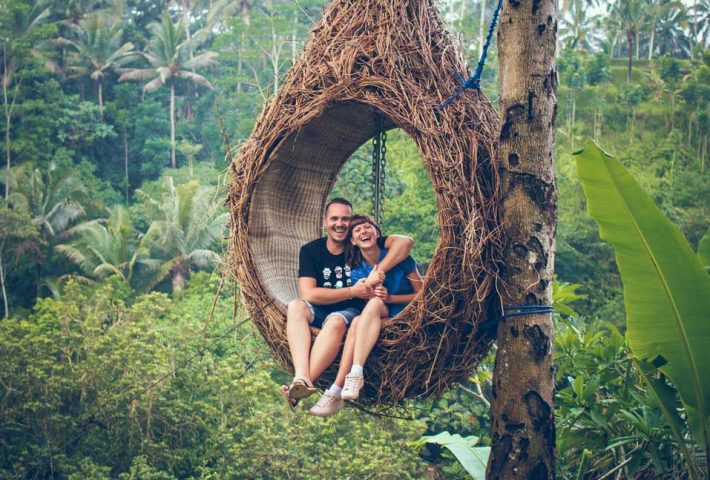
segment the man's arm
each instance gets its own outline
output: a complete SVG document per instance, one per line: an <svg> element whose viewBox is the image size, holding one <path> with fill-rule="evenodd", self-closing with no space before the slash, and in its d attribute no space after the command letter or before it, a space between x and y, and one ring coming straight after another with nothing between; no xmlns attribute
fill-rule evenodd
<svg viewBox="0 0 710 480"><path fill-rule="evenodd" d="M329 288L321 288L317 287L316 279L311 277L299 277L298 282L299 294L300 298L314 305L327 305L347 300L354 298L369 299L369 293L363 279L350 287L337 289Z"/></svg>
<svg viewBox="0 0 710 480"><path fill-rule="evenodd" d="M386 238L385 247L388 251L386 255L378 265L377 269L385 273L403 261L410 255L414 242L412 238L406 236L396 235L391 235Z"/></svg>

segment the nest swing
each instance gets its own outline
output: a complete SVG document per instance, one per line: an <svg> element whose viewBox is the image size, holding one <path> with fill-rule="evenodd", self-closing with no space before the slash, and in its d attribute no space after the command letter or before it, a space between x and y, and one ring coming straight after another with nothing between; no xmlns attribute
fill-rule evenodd
<svg viewBox="0 0 710 480"><path fill-rule="evenodd" d="M422 398L441 394L455 383L465 382L488 351L496 330L497 308L495 282L501 242L498 226L499 181L496 161L497 115L488 99L479 91L468 90L445 110L437 108L458 86L454 71L467 72L466 61L454 47L431 0L333 0L315 26L302 55L289 72L281 88L258 117L253 132L232 158L232 180L229 198L232 219L230 269L239 284L245 305L278 361L292 371L286 336L285 306L297 296L298 251L303 244L319 236L324 205L341 168L351 155L376 134L383 118L385 129L400 128L414 140L435 189L440 237L420 293L401 314L384 323L381 336L366 365L366 387L361 398L365 404L395 404L406 398ZM321 387L331 383L336 372L334 365L318 380Z"/></svg>

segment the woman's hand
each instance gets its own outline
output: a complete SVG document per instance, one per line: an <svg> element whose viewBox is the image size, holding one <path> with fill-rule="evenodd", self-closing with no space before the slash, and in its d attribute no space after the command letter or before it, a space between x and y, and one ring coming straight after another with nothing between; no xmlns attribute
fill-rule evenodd
<svg viewBox="0 0 710 480"><path fill-rule="evenodd" d="M372 288L383 282L385 278L385 273L378 269L378 265L374 265L373 269L365 280L368 286Z"/></svg>
<svg viewBox="0 0 710 480"><path fill-rule="evenodd" d="M378 285L378 286L374 288L374 296L380 298L383 302L388 303L389 299L389 294L387 288L382 285Z"/></svg>

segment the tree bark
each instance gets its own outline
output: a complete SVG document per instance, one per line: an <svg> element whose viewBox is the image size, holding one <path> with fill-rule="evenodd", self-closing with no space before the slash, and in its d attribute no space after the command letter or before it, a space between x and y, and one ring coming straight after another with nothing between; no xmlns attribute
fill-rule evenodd
<svg viewBox="0 0 710 480"><path fill-rule="evenodd" d="M242 84L241 80L243 65L243 51L244 49L245 35L242 31L239 46L237 53L237 94L242 94Z"/></svg>
<svg viewBox="0 0 710 480"><path fill-rule="evenodd" d="M126 205L129 205L129 183L128 148L127 129L125 124L126 120L124 120L122 127L122 138L124 153L124 178L125 186L124 184L125 199Z"/></svg>
<svg viewBox="0 0 710 480"><path fill-rule="evenodd" d="M174 80L170 79L170 124L171 146L171 164L172 168L176 168L176 153L175 130L175 89Z"/></svg>
<svg viewBox="0 0 710 480"><path fill-rule="evenodd" d="M5 145L6 167L5 199L8 199L10 194L10 188L11 156L11 138L10 134L12 111L12 107L8 102L8 77L7 50L5 45L3 45L3 75L1 79L3 90L3 102L5 122Z"/></svg>
<svg viewBox="0 0 710 480"><path fill-rule="evenodd" d="M628 61L627 83L632 83L632 75L633 57L634 31L628 31L627 34Z"/></svg>
<svg viewBox="0 0 710 480"><path fill-rule="evenodd" d="M2 256L4 248L4 240L0 245L0 284L2 288L2 292L4 311L4 317L5 319L9 318L9 308L8 304L7 293L5 283L5 276L4 267L2 263Z"/></svg>
<svg viewBox="0 0 710 480"><path fill-rule="evenodd" d="M501 300L504 305L551 305L556 221L556 190L554 177L553 148L557 79L555 56L558 12L554 0L510 0L504 3L498 35L500 75L500 107L501 115L500 140L503 226L507 238L504 256L507 262L501 272ZM511 317L501 320L498 327L497 350L493 385L491 434L492 447L487 474L487 479L553 479L555 475L555 430L553 405L554 389L552 362L554 340L551 313Z"/></svg>
<svg viewBox="0 0 710 480"><path fill-rule="evenodd" d="M98 97L99 111L101 119L103 120L103 104L102 85L102 81L100 77L97 82L98 84L97 91L98 89Z"/></svg>

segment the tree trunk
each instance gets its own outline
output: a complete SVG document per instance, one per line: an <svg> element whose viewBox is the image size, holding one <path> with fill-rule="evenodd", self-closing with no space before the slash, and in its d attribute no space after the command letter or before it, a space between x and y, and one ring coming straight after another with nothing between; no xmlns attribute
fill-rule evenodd
<svg viewBox="0 0 710 480"><path fill-rule="evenodd" d="M5 197L6 201L9 197L10 193L10 185L11 163L11 140L10 136L11 120L11 114L7 110L7 106L6 104L5 121L5 133L6 167Z"/></svg>
<svg viewBox="0 0 710 480"><path fill-rule="evenodd" d="M576 94L574 94L572 99L571 112L571 122L570 135L571 147L571 151L574 151L574 133L576 118Z"/></svg>
<svg viewBox="0 0 710 480"><path fill-rule="evenodd" d="M8 94L8 79L7 50L5 45L3 45L3 75L1 80L3 89L3 102L5 121L5 142L6 164L5 200L9 199L10 189L11 150L11 138L10 133L12 112L12 108L9 103Z"/></svg>
<svg viewBox="0 0 710 480"><path fill-rule="evenodd" d="M171 164L172 168L176 168L176 153L175 130L175 91L174 80L170 79L170 124L171 146Z"/></svg>
<svg viewBox="0 0 710 480"><path fill-rule="evenodd" d="M648 54L648 60L652 60L652 56L654 47L655 34L656 26L656 21L658 14L658 9L660 4L660 0L655 0L653 9L652 13L653 15L653 19L650 31L649 47Z"/></svg>
<svg viewBox="0 0 710 480"><path fill-rule="evenodd" d="M635 37L635 56L636 60L639 60L640 58L639 46L640 44L640 34L637 30Z"/></svg>
<svg viewBox="0 0 710 480"><path fill-rule="evenodd" d="M627 83L632 83L632 75L633 55L634 33L633 31L628 31L627 34L628 61Z"/></svg>
<svg viewBox="0 0 710 480"><path fill-rule="evenodd" d="M521 0L504 3L498 36L500 75L500 99L501 123L500 134L502 217L507 240L504 255L506 264L501 273L503 283L501 299L503 305L551 305L556 221L556 193L553 159L553 149L557 80L555 53L558 13L553 1ZM487 475L487 479L553 479L555 475L555 431L553 401L554 393L552 354L554 339L551 313L516 316L501 320L498 327L497 350L494 374L491 432L492 446Z"/></svg>
<svg viewBox="0 0 710 480"><path fill-rule="evenodd" d="M4 309L4 317L5 319L9 318L9 308L8 304L6 288L5 283L5 276L4 269L2 261L2 255L4 247L4 241L0 246L0 284L2 288L3 303Z"/></svg>
<svg viewBox="0 0 710 480"><path fill-rule="evenodd" d="M239 47L237 54L237 94L242 94L242 84L241 79L243 67L243 51L244 49L245 35L242 31Z"/></svg>
<svg viewBox="0 0 710 480"><path fill-rule="evenodd" d="M99 111L101 119L103 119L103 108L102 87L102 81L100 77L97 81L98 85L97 89L98 91L98 97Z"/></svg>
<svg viewBox="0 0 710 480"><path fill-rule="evenodd" d="M128 150L127 131L125 123L125 119L122 128L122 137L124 153L124 178L125 186L124 184L125 194L125 200L127 206L129 203L129 179L128 156Z"/></svg>
<svg viewBox="0 0 710 480"><path fill-rule="evenodd" d="M675 128L675 92L671 92L671 130L672 132Z"/></svg>
<svg viewBox="0 0 710 480"><path fill-rule="evenodd" d="M173 293L178 293L185 289L184 288L187 282L186 276L184 272L179 268L174 274L172 278L171 283Z"/></svg>

